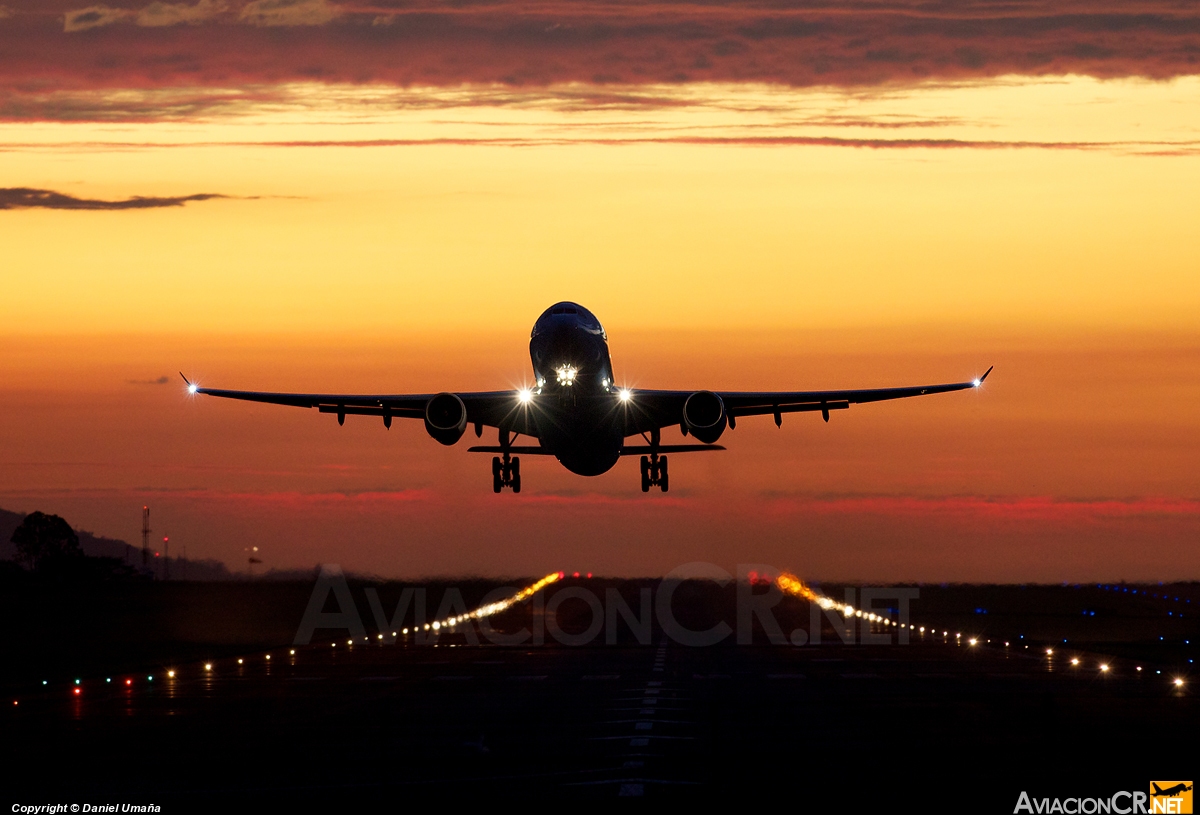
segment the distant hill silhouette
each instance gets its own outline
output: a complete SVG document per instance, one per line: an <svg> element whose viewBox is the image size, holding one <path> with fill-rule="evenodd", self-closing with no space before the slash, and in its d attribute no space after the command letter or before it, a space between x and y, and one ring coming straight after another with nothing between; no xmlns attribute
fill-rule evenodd
<svg viewBox="0 0 1200 815"><path fill-rule="evenodd" d="M141 569L141 546L133 546L124 541L95 535L88 531L76 529L83 554L92 557L109 557L118 559ZM191 581L218 581L237 579L222 562L209 559L184 561L176 556L170 559L170 573L173 580L185 579ZM26 517L25 513L17 513L0 508L0 560L14 561L16 557L16 547L11 541L13 533ZM155 558L152 565L155 577L161 577L163 558Z"/></svg>

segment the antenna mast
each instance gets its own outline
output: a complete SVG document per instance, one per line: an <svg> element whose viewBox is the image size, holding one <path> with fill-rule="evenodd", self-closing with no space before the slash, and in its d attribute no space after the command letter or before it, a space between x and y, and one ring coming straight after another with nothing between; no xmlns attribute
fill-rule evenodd
<svg viewBox="0 0 1200 815"><path fill-rule="evenodd" d="M142 520L142 541L143 569L148 568L149 560L149 543L150 527L149 523L150 513L148 506L144 506Z"/></svg>

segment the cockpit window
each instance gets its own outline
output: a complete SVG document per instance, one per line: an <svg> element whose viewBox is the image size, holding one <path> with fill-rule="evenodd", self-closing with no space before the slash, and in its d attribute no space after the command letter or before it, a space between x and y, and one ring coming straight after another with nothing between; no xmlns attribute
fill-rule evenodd
<svg viewBox="0 0 1200 815"><path fill-rule="evenodd" d="M572 315L579 318L579 325L585 330L598 335L607 340L606 334L599 322L591 312L575 303L563 302L554 305L547 309L539 318L532 331L532 336L537 336L546 325L542 321L551 316Z"/></svg>

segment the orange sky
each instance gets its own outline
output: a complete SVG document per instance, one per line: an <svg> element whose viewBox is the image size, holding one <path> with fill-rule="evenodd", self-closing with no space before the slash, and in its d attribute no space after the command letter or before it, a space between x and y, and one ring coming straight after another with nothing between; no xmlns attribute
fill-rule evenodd
<svg viewBox="0 0 1200 815"><path fill-rule="evenodd" d="M141 86L70 84L34 115L15 115L23 89L0 99L0 233L6 264L0 310L0 508L57 512L79 527L135 541L143 502L188 555L242 563L245 546L260 545L268 567L305 568L327 560L380 575L531 574L562 568L617 574L660 574L685 561L764 562L819 579L1031 580L1200 577L1200 418L1199 276L1200 79L1097 78L1093 75L951 76L884 85L792 86L755 79L593 86L576 80L535 86L272 83ZM808 416L743 421L723 439L729 452L674 458L669 495L641 495L632 461L594 480L571 475L551 460L525 461L523 494L491 494L486 457L434 444L418 422L336 421L309 411L185 398L176 370L214 387L381 392L507 388L528 375L528 329L542 308L565 297L587 304L608 327L618 377L642 387L766 389L901 385L969 378L997 365L983 391L857 407L823 423ZM137 208L50 209L21 187L92 201L213 194L225 197ZM133 12L104 23L114 36L132 36ZM289 4L317 20L320 3Z"/></svg>

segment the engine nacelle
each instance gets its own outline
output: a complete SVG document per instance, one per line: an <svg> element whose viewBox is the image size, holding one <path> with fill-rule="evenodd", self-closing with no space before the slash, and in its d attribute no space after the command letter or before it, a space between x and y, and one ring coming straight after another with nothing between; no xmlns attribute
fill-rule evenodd
<svg viewBox="0 0 1200 815"><path fill-rule="evenodd" d="M702 442L711 444L718 440L727 426L728 418L724 404L718 395L709 391L698 391L689 396L683 407L683 417L684 423L690 434Z"/></svg>
<svg viewBox="0 0 1200 815"><path fill-rule="evenodd" d="M450 393L440 393L431 398L426 405L424 420L425 427L430 436L443 445L454 445L463 435L467 425L467 411L464 403L457 395Z"/></svg>

